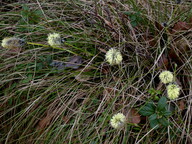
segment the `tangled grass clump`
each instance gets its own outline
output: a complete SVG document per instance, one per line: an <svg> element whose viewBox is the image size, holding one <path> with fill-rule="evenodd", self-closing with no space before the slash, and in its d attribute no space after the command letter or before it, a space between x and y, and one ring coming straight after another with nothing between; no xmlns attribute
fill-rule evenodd
<svg viewBox="0 0 192 144"><path fill-rule="evenodd" d="M180 4L176 4L173 0L164 2L154 0L148 1L137 1L133 0L125 1L114 0L102 1L89 1L79 0L77 1L30 1L24 4L20 2L5 2L1 8L2 13L0 19L1 30L0 39L4 41L0 51L0 130L1 134L0 143L10 144L19 143L43 143L47 144L80 143L112 143L116 144L127 143L192 143L191 111L192 63L191 59L192 49L191 33L192 21L191 4L184 1ZM26 40L26 44L13 53L5 48L10 44L5 37L22 38ZM19 47L15 43L10 47ZM114 115L121 110L122 114ZM174 85L174 89L168 89ZM65 43L61 37L65 38ZM166 94L170 100L166 99Z"/></svg>

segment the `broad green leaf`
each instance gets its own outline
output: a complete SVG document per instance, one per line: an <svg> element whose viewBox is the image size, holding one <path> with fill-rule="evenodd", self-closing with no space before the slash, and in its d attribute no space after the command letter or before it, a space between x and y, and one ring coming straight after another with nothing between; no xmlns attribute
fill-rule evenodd
<svg viewBox="0 0 192 144"><path fill-rule="evenodd" d="M159 123L163 125L164 126L168 126L169 124L168 120L164 117L159 119L158 118Z"/></svg>
<svg viewBox="0 0 192 144"><path fill-rule="evenodd" d="M129 11L123 13L126 15L131 15L131 12L127 12Z"/></svg>
<svg viewBox="0 0 192 144"><path fill-rule="evenodd" d="M152 121L156 119L157 118L157 114L155 113L153 114L149 117L149 121Z"/></svg>
<svg viewBox="0 0 192 144"><path fill-rule="evenodd" d="M163 96L163 98L162 96L158 102L158 107L157 105L158 110L162 110L166 107L167 103L166 105L167 99L167 98Z"/></svg>
<svg viewBox="0 0 192 144"><path fill-rule="evenodd" d="M153 114L155 112L149 111L145 111L147 110L143 109L139 111L140 114L144 116L149 116Z"/></svg>
<svg viewBox="0 0 192 144"><path fill-rule="evenodd" d="M158 125L158 120L156 118L155 120L151 120L150 123L150 127L153 128L155 127L158 128L159 124ZM156 127L156 126L157 126L158 127Z"/></svg>
<svg viewBox="0 0 192 144"><path fill-rule="evenodd" d="M146 105L150 110L155 111L156 108L153 102L148 102Z"/></svg>
<svg viewBox="0 0 192 144"><path fill-rule="evenodd" d="M136 21L137 18L136 15L131 15L130 17L131 21Z"/></svg>
<svg viewBox="0 0 192 144"><path fill-rule="evenodd" d="M131 25L134 27L137 26L138 22L137 24L137 21L131 21Z"/></svg>
<svg viewBox="0 0 192 144"><path fill-rule="evenodd" d="M155 112L155 105L152 103L147 103L145 106L140 109L139 113L144 116L148 116L154 114Z"/></svg>
<svg viewBox="0 0 192 144"><path fill-rule="evenodd" d="M170 116L172 113L173 112L166 110L168 111L163 112L163 115L166 116Z"/></svg>

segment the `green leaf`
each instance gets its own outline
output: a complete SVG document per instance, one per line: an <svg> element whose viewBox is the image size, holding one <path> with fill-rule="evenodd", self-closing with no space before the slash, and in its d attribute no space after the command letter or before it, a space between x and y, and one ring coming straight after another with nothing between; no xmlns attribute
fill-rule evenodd
<svg viewBox="0 0 192 144"><path fill-rule="evenodd" d="M33 75L32 74L28 74L28 77L25 79L21 80L21 83L28 83L33 79Z"/></svg>
<svg viewBox="0 0 192 144"><path fill-rule="evenodd" d="M144 116L148 116L154 114L155 112L155 105L152 103L147 103L145 106L140 109L139 113Z"/></svg>
<svg viewBox="0 0 192 144"><path fill-rule="evenodd" d="M154 100L159 100L159 97L158 96L154 96Z"/></svg>
<svg viewBox="0 0 192 144"><path fill-rule="evenodd" d="M159 119L158 118L159 123L163 125L164 126L168 126L169 124L168 120L164 117Z"/></svg>
<svg viewBox="0 0 192 144"><path fill-rule="evenodd" d="M137 21L131 21L131 25L134 27L137 26Z"/></svg>
<svg viewBox="0 0 192 144"><path fill-rule="evenodd" d="M52 56L50 55L49 54L46 58L46 61L49 65L52 61Z"/></svg>
<svg viewBox="0 0 192 144"><path fill-rule="evenodd" d="M133 13L126 11L128 12L124 12L125 15L131 15Z"/></svg>
<svg viewBox="0 0 192 144"><path fill-rule="evenodd" d="M157 105L158 110L162 110L166 107L167 103L166 105L167 99L167 98L163 96L163 98L162 96L158 102L158 107Z"/></svg>
<svg viewBox="0 0 192 144"><path fill-rule="evenodd" d="M155 112L156 107L155 106L153 102L148 102L146 105L149 109Z"/></svg>
<svg viewBox="0 0 192 144"><path fill-rule="evenodd" d="M130 17L131 21L136 21L137 18L136 15L131 15Z"/></svg>
<svg viewBox="0 0 192 144"><path fill-rule="evenodd" d="M163 112L163 115L166 116L170 116L172 113L173 112L166 110L168 111Z"/></svg>
<svg viewBox="0 0 192 144"><path fill-rule="evenodd" d="M156 92L157 94L161 94L163 93L159 90L157 90Z"/></svg>
<svg viewBox="0 0 192 144"><path fill-rule="evenodd" d="M152 121L156 119L157 118L157 114L155 113L153 114L149 117L149 121Z"/></svg>
<svg viewBox="0 0 192 144"><path fill-rule="evenodd" d="M25 4L23 4L22 7L22 9L28 11L29 9L29 7Z"/></svg>
<svg viewBox="0 0 192 144"><path fill-rule="evenodd" d="M155 120L151 120L150 123L150 127L153 128L155 127L158 128L159 124L158 125L158 120L156 118ZM156 126L157 126L158 127L156 127Z"/></svg>
<svg viewBox="0 0 192 144"><path fill-rule="evenodd" d="M38 71L39 70L43 69L43 63L39 62L41 63L37 63L36 65Z"/></svg>
<svg viewBox="0 0 192 144"><path fill-rule="evenodd" d="M148 116L153 114L153 112L147 111L146 112L145 107L143 108L139 111L140 114L144 116Z"/></svg>
<svg viewBox="0 0 192 144"><path fill-rule="evenodd" d="M11 105L12 105L13 101L13 99L8 99L8 104Z"/></svg>

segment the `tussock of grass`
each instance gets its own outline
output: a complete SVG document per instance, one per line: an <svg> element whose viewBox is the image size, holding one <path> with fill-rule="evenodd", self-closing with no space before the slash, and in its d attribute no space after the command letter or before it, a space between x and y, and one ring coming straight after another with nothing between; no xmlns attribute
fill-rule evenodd
<svg viewBox="0 0 192 144"><path fill-rule="evenodd" d="M192 82L192 59L191 54L192 52L191 29L179 31L177 27L175 32L171 31L177 23L179 21L191 23L192 14L190 2L183 1L178 5L174 0L168 1L137 1L133 0L125 1L116 0L110 1L89 1L85 0L71 1L64 0L55 2L47 1L29 1L28 3L16 2L1 4L0 31L1 31L0 38L16 36L25 39L28 43L21 51L15 54L1 47L0 54L0 142L8 144L17 143L70 143L74 144L79 143L109 143L113 144L130 143L192 143L192 129L191 125L192 109ZM166 87L161 84L158 77L160 72L167 69L171 71L177 76L176 81L182 89L180 96L176 101L167 101L173 113L169 119L170 125L167 127L162 127L158 129L151 129L148 120L141 116L141 122L137 124L127 124L122 129L118 130L113 129L110 125L110 120L113 115L120 112L127 115L131 109L138 111L147 101L152 100L157 103L149 89L160 90L162 94L157 94L158 97L167 96ZM57 70L50 66L51 60L66 61L76 53L85 60L78 70L71 69ZM120 50L123 56L123 63L117 66L110 66L105 63L105 53L111 48L116 48ZM66 43L58 49L47 46L47 35L54 32L60 33L66 40ZM161 26L161 23L166 23L166 27Z"/></svg>

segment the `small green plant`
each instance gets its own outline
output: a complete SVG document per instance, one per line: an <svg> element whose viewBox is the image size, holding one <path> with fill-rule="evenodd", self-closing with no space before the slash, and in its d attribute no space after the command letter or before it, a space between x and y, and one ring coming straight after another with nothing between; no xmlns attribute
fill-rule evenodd
<svg viewBox="0 0 192 144"><path fill-rule="evenodd" d="M155 102L149 102L144 105L146 106L141 107L141 108L139 112L140 114L144 116L148 116L149 118L148 117L150 124L151 128L157 127L155 128L157 128L161 125L166 127L167 126L169 125L168 118L171 114L172 113L168 110L167 99L167 98L163 96L163 97L160 98L158 102L157 106L153 103Z"/></svg>
<svg viewBox="0 0 192 144"><path fill-rule="evenodd" d="M159 100L159 97L158 96L162 94L162 91L154 89L155 88L152 88L148 90L148 93L152 96L154 100Z"/></svg>
<svg viewBox="0 0 192 144"><path fill-rule="evenodd" d="M31 7L28 7L28 6L24 4L23 6L22 4L22 11L20 13L22 17L22 19L21 19L19 24L23 25L26 24L38 24L39 22L43 17L42 11L40 10L33 10L29 8Z"/></svg>
<svg viewBox="0 0 192 144"><path fill-rule="evenodd" d="M138 24L143 22L144 20L141 15L141 13L142 12L138 11L134 13L132 12L128 12L128 11L123 14L128 15L131 22L130 22L133 27L138 26Z"/></svg>

